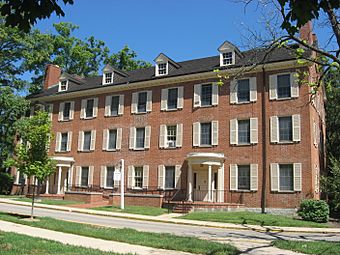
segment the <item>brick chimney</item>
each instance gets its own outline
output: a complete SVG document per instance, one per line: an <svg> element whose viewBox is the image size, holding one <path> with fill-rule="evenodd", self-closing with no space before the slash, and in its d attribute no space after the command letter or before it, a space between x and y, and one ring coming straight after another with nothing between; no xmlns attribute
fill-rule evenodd
<svg viewBox="0 0 340 255"><path fill-rule="evenodd" d="M300 28L300 38L307 41L308 43L308 44L312 45L314 43L314 39L316 39L316 35L313 33L312 28L312 22L310 21L308 21L305 25Z"/></svg>
<svg viewBox="0 0 340 255"><path fill-rule="evenodd" d="M44 90L45 90L58 83L61 75L61 70L59 66L58 65L48 64L45 70L44 85Z"/></svg>

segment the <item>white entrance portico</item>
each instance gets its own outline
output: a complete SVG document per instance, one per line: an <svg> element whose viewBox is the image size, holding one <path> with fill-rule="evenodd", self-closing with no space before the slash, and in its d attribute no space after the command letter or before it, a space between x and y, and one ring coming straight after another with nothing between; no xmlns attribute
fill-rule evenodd
<svg viewBox="0 0 340 255"><path fill-rule="evenodd" d="M224 162L225 158L223 153L218 153L192 152L187 155L188 169L188 192L187 196L189 202L198 201L215 202L224 203Z"/></svg>
<svg viewBox="0 0 340 255"><path fill-rule="evenodd" d="M73 168L74 158L72 157L59 157L57 156L52 158L57 162L56 167L57 167L57 171L51 175L46 179L46 189L45 194L62 194L69 189L72 185Z"/></svg>

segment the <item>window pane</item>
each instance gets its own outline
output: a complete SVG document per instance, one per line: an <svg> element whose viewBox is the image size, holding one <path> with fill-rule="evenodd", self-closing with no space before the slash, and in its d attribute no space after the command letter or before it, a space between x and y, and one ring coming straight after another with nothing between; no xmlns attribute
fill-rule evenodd
<svg viewBox="0 0 340 255"><path fill-rule="evenodd" d="M279 117L279 140L282 141L292 141L292 117Z"/></svg>
<svg viewBox="0 0 340 255"><path fill-rule="evenodd" d="M119 101L119 96L114 96L112 97L111 106L111 116L116 116L118 115Z"/></svg>
<svg viewBox="0 0 340 255"><path fill-rule="evenodd" d="M88 181L89 171L89 167L82 167L81 176L81 186L88 186Z"/></svg>
<svg viewBox="0 0 340 255"><path fill-rule="evenodd" d="M158 71L159 75L166 74L167 72L167 63L160 63L162 64L158 64Z"/></svg>
<svg viewBox="0 0 340 255"><path fill-rule="evenodd" d="M283 191L292 191L293 189L293 165L291 164L287 164L281 165L280 163L279 167L280 185L280 190Z"/></svg>
<svg viewBox="0 0 340 255"><path fill-rule="evenodd" d="M238 189L241 190L250 190L250 166L248 165L239 165L238 168Z"/></svg>
<svg viewBox="0 0 340 255"><path fill-rule="evenodd" d="M114 171L114 167L112 166L108 167L107 166L106 177L106 187L113 187L114 183L113 179Z"/></svg>
<svg viewBox="0 0 340 255"><path fill-rule="evenodd" d="M146 112L146 108L147 96L147 92L140 92L142 93L138 93L138 108L137 106L138 112Z"/></svg>
<svg viewBox="0 0 340 255"><path fill-rule="evenodd" d="M93 117L93 111L94 103L94 99L89 99L88 101L87 99L86 108L86 117Z"/></svg>
<svg viewBox="0 0 340 255"><path fill-rule="evenodd" d="M170 109L177 109L177 102L178 94L178 90L177 88L173 88L168 90L168 95L167 108Z"/></svg>
<svg viewBox="0 0 340 255"><path fill-rule="evenodd" d="M145 128L137 128L136 131L136 148L144 148L145 134Z"/></svg>
<svg viewBox="0 0 340 255"><path fill-rule="evenodd" d="M91 144L91 132L89 131L85 131L87 132L84 132L83 150L88 151L86 150L90 150Z"/></svg>
<svg viewBox="0 0 340 255"><path fill-rule="evenodd" d="M277 78L277 88L278 98L284 98L291 97L291 93L290 78L290 74L287 74L283 75L278 75Z"/></svg>
<svg viewBox="0 0 340 255"><path fill-rule="evenodd" d="M249 83L249 79L245 79L241 80L238 80L237 93L238 98L238 102L249 102L250 100L250 92Z"/></svg>
<svg viewBox="0 0 340 255"><path fill-rule="evenodd" d="M175 147L176 147L176 127L175 125L173 126L167 126L167 143L168 147L172 148Z"/></svg>
<svg viewBox="0 0 340 255"><path fill-rule="evenodd" d="M109 130L109 134L108 149L116 149L117 132L117 130L116 129L112 130Z"/></svg>
<svg viewBox="0 0 340 255"><path fill-rule="evenodd" d="M63 118L64 120L68 120L70 115L70 108L71 104L70 102L66 102L67 103L64 103Z"/></svg>
<svg viewBox="0 0 340 255"><path fill-rule="evenodd" d="M135 187L142 188L143 186L143 167L135 167Z"/></svg>
<svg viewBox="0 0 340 255"><path fill-rule="evenodd" d="M223 58L223 64L225 65L232 64L232 52L227 52L222 54Z"/></svg>
<svg viewBox="0 0 340 255"><path fill-rule="evenodd" d="M212 103L212 85L210 84L206 84L208 85L202 85L201 88L201 105L204 106L211 105Z"/></svg>
<svg viewBox="0 0 340 255"><path fill-rule="evenodd" d="M112 82L112 73L105 73L105 83L107 84Z"/></svg>
<svg viewBox="0 0 340 255"><path fill-rule="evenodd" d="M211 123L201 123L201 145L211 145L211 135L212 137L211 130Z"/></svg>
<svg viewBox="0 0 340 255"><path fill-rule="evenodd" d="M238 120L238 143L241 144L249 144L250 142L250 120Z"/></svg>
<svg viewBox="0 0 340 255"><path fill-rule="evenodd" d="M165 188L175 188L175 167L173 166L166 166L165 169Z"/></svg>
<svg viewBox="0 0 340 255"><path fill-rule="evenodd" d="M61 142L60 151L65 152L67 149L67 143L68 137L68 133L62 133L61 136Z"/></svg>

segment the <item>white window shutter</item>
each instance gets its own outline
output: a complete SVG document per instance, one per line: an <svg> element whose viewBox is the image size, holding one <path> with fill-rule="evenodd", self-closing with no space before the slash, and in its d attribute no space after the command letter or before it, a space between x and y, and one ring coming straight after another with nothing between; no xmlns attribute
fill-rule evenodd
<svg viewBox="0 0 340 255"><path fill-rule="evenodd" d="M131 109L131 113L137 113L137 106L138 96L138 92L134 92L133 94L132 92L132 98Z"/></svg>
<svg viewBox="0 0 340 255"><path fill-rule="evenodd" d="M106 177L106 166L101 166L100 179L100 187L103 188L107 185L105 185Z"/></svg>
<svg viewBox="0 0 340 255"><path fill-rule="evenodd" d="M298 73L292 73L290 74L291 88L291 96L292 98L296 98L299 97L299 78L297 74Z"/></svg>
<svg viewBox="0 0 340 255"><path fill-rule="evenodd" d="M93 114L93 117L97 117L98 113L98 98L94 98Z"/></svg>
<svg viewBox="0 0 340 255"><path fill-rule="evenodd" d="M56 141L55 150L56 152L60 152L61 142L61 134L62 133L58 132L56 134Z"/></svg>
<svg viewBox="0 0 340 255"><path fill-rule="evenodd" d="M73 176L74 168L73 165L70 169L69 173L68 184L70 188L72 187L73 183Z"/></svg>
<svg viewBox="0 0 340 255"><path fill-rule="evenodd" d="M235 145L239 144L238 143L238 120L236 119L231 119L230 122L230 144Z"/></svg>
<svg viewBox="0 0 340 255"><path fill-rule="evenodd" d="M231 191L239 189L238 188L238 168L236 164L230 164L230 189Z"/></svg>
<svg viewBox="0 0 340 255"><path fill-rule="evenodd" d="M161 92L161 111L166 111L167 109L167 105L168 93L168 89L162 89Z"/></svg>
<svg viewBox="0 0 340 255"><path fill-rule="evenodd" d="M108 147L107 144L108 146L108 135L109 131L108 129L104 129L103 132L103 137L102 146L102 150L106 151Z"/></svg>
<svg viewBox="0 0 340 255"><path fill-rule="evenodd" d="M85 118L85 112L86 104L87 100L86 99L82 99L84 100L81 100L81 105L80 118L83 119Z"/></svg>
<svg viewBox="0 0 340 255"><path fill-rule="evenodd" d="M279 165L276 163L272 163L270 164L271 170L271 191L279 191Z"/></svg>
<svg viewBox="0 0 340 255"><path fill-rule="evenodd" d="M175 168L175 188L177 189L181 189L181 165L176 165Z"/></svg>
<svg viewBox="0 0 340 255"><path fill-rule="evenodd" d="M253 144L257 144L258 142L258 118L250 118L250 142Z"/></svg>
<svg viewBox="0 0 340 255"><path fill-rule="evenodd" d="M183 109L184 105L184 87L178 87L178 92L177 107L179 109Z"/></svg>
<svg viewBox="0 0 340 255"><path fill-rule="evenodd" d="M118 115L123 115L124 111L124 95L122 94L120 95L119 96L119 102Z"/></svg>
<svg viewBox="0 0 340 255"><path fill-rule="evenodd" d="M58 122L59 121L63 121L63 114L64 108L64 104L62 101L59 105Z"/></svg>
<svg viewBox="0 0 340 255"><path fill-rule="evenodd" d="M94 166L89 166L89 171L88 182L88 186L93 186L93 180L94 170Z"/></svg>
<svg viewBox="0 0 340 255"><path fill-rule="evenodd" d="M122 139L122 128L117 128L117 138L116 145L116 149L119 150L121 149Z"/></svg>
<svg viewBox="0 0 340 255"><path fill-rule="evenodd" d="M143 189L147 189L149 185L149 167L148 165L144 165L143 168Z"/></svg>
<svg viewBox="0 0 340 255"><path fill-rule="evenodd" d="M302 191L302 164L300 163L294 163L294 191Z"/></svg>
<svg viewBox="0 0 340 255"><path fill-rule="evenodd" d="M136 131L135 127L130 127L129 142L129 149L132 150L135 148L135 135Z"/></svg>
<svg viewBox="0 0 340 255"><path fill-rule="evenodd" d="M236 79L234 79L230 81L230 103L232 104L236 104L238 102L237 97L237 91L238 83Z"/></svg>
<svg viewBox="0 0 340 255"><path fill-rule="evenodd" d="M96 138L96 130L92 130L91 133L91 139L90 150L93 151L95 150Z"/></svg>
<svg viewBox="0 0 340 255"><path fill-rule="evenodd" d="M193 122L193 146L196 147L200 146L200 124L199 122L195 122L194 124Z"/></svg>
<svg viewBox="0 0 340 255"><path fill-rule="evenodd" d="M212 145L217 146L218 144L218 131L219 133L218 126L218 121L213 121L211 122L212 128Z"/></svg>
<svg viewBox="0 0 340 255"><path fill-rule="evenodd" d="M72 101L70 103L70 110L69 119L72 120L74 119L74 111L75 103L76 102Z"/></svg>
<svg viewBox="0 0 340 255"><path fill-rule="evenodd" d="M159 147L161 148L165 148L166 146L166 132L167 130L166 125L162 124L161 126L160 124L160 130L159 143Z"/></svg>
<svg viewBox="0 0 340 255"><path fill-rule="evenodd" d="M194 99L193 106L196 107L200 107L201 105L201 84L196 84L198 85L194 85Z"/></svg>
<svg viewBox="0 0 340 255"><path fill-rule="evenodd" d="M146 110L147 112L151 112L152 110L152 91L147 91L147 95Z"/></svg>
<svg viewBox="0 0 340 255"><path fill-rule="evenodd" d="M258 164L251 164L250 167L250 190L253 191L257 191L258 189Z"/></svg>
<svg viewBox="0 0 340 255"><path fill-rule="evenodd" d="M219 92L219 88L217 84L215 83L213 84L212 85L212 105L218 105Z"/></svg>
<svg viewBox="0 0 340 255"><path fill-rule="evenodd" d="M79 187L81 183L80 179L81 181L81 168L80 166L76 166L76 173L75 186L78 187Z"/></svg>
<svg viewBox="0 0 340 255"><path fill-rule="evenodd" d="M73 132L71 131L68 132L67 143L67 151L70 152L72 148L72 138Z"/></svg>
<svg viewBox="0 0 340 255"><path fill-rule="evenodd" d="M110 95L108 96L106 96L105 101L105 107L104 116L107 117L111 115L111 110L112 96Z"/></svg>
<svg viewBox="0 0 340 255"><path fill-rule="evenodd" d="M177 124L176 127L176 147L182 147L183 139L183 124L181 123L179 124Z"/></svg>
<svg viewBox="0 0 340 255"><path fill-rule="evenodd" d="M293 141L295 142L299 142L301 139L301 129L300 125L301 127L300 115L298 114L292 116L292 125Z"/></svg>
<svg viewBox="0 0 340 255"><path fill-rule="evenodd" d="M271 116L270 119L270 132L271 142L274 143L278 143L279 141L279 123L278 116Z"/></svg>
<svg viewBox="0 0 340 255"><path fill-rule="evenodd" d="M257 81L256 77L253 77L249 78L250 95L250 101L253 102L257 101Z"/></svg>
<svg viewBox="0 0 340 255"><path fill-rule="evenodd" d="M270 75L269 78L269 99L272 100L276 100L278 96L277 95L277 75Z"/></svg>
<svg viewBox="0 0 340 255"><path fill-rule="evenodd" d="M134 173L134 166L128 166L128 179L127 188L131 189L132 188L135 186Z"/></svg>
<svg viewBox="0 0 340 255"><path fill-rule="evenodd" d="M158 189L164 189L165 187L165 166L163 165L159 165L158 168Z"/></svg>
<svg viewBox="0 0 340 255"><path fill-rule="evenodd" d="M151 126L146 126L145 129L145 135L144 148L148 149L150 148L151 134Z"/></svg>
<svg viewBox="0 0 340 255"><path fill-rule="evenodd" d="M78 151L82 151L83 149L83 139L84 135L83 131L79 131L78 136Z"/></svg>
<svg viewBox="0 0 340 255"><path fill-rule="evenodd" d="M48 104L48 114L51 121L52 121L53 117L53 110L54 104L52 103L50 104Z"/></svg>

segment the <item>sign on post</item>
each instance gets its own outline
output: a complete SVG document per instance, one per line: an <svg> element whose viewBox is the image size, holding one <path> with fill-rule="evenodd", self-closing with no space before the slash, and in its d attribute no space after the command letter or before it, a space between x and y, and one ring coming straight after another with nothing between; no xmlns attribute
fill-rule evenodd
<svg viewBox="0 0 340 255"><path fill-rule="evenodd" d="M114 176L113 177L114 181L120 181L121 179L121 172L116 170L114 172Z"/></svg>

